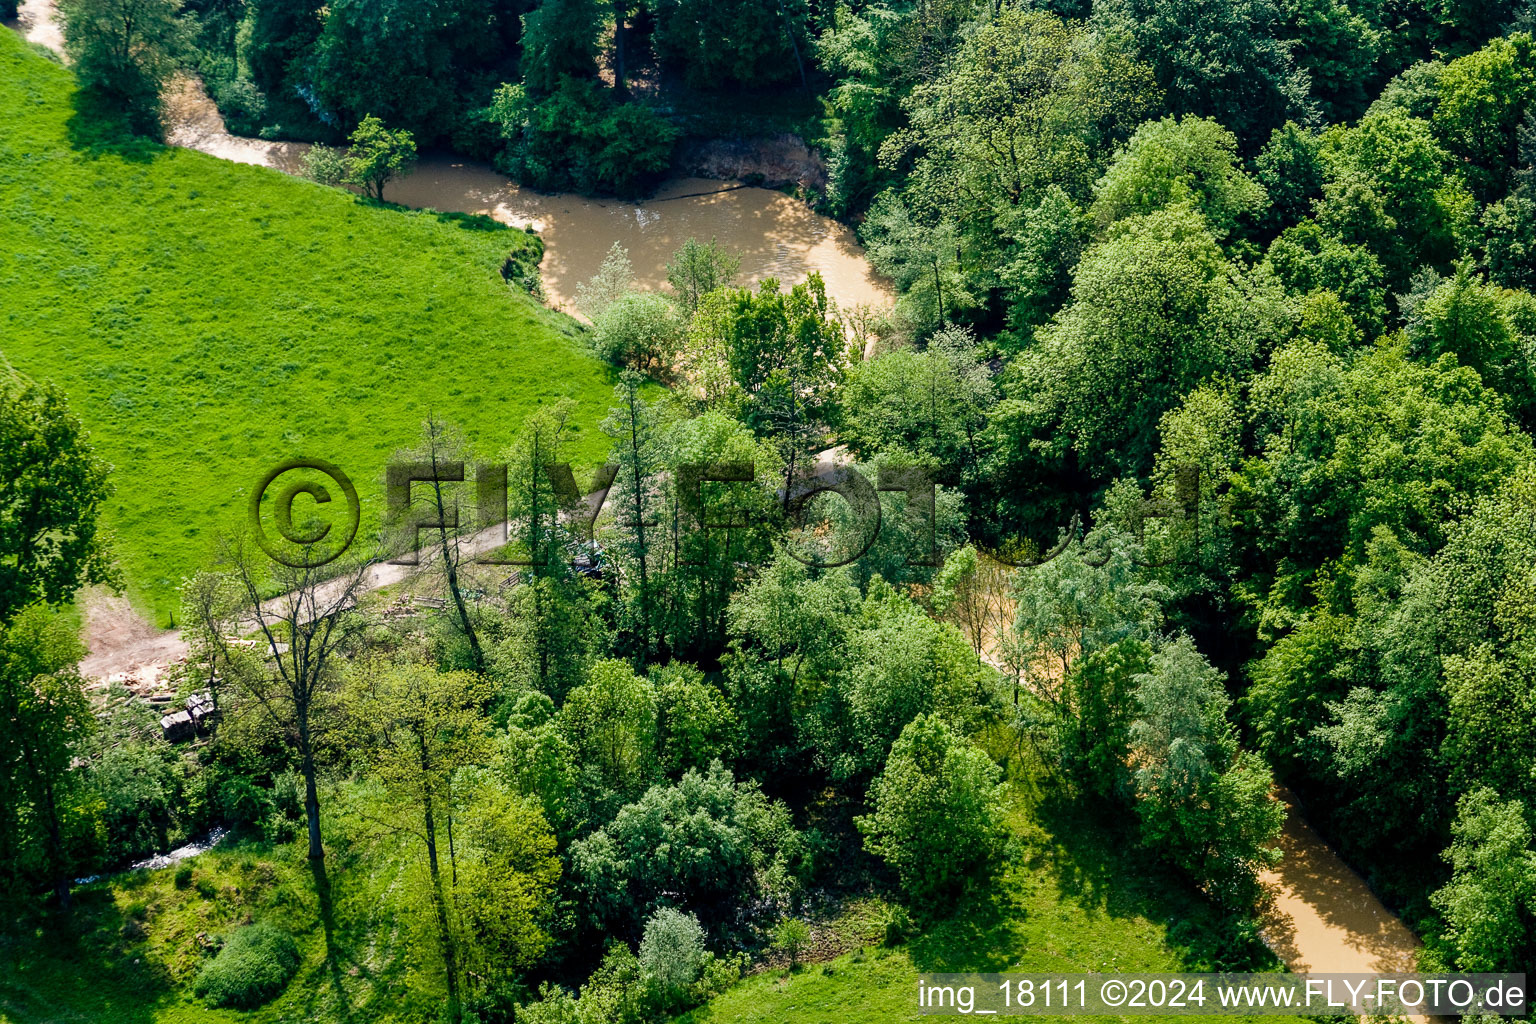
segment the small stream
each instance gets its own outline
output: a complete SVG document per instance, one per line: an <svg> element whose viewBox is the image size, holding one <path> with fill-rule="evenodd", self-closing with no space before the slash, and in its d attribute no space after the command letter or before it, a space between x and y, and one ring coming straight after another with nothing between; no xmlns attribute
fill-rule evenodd
<svg viewBox="0 0 1536 1024"><path fill-rule="evenodd" d="M122 869L102 875L94 875L74 879L74 885L85 885L117 875L139 870L158 870L168 867L181 861L208 851L228 837L230 830L224 827L216 827L202 837L175 848L166 853L153 855L134 862Z"/></svg>

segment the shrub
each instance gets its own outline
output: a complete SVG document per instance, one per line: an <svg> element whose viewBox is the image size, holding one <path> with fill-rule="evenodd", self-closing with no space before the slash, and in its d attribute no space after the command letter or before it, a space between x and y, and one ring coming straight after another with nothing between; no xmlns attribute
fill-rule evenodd
<svg viewBox="0 0 1536 1024"><path fill-rule="evenodd" d="M237 78L216 84L214 99L230 130L238 134L253 134L261 129L267 110L267 102L264 93L250 79Z"/></svg>
<svg viewBox="0 0 1536 1024"><path fill-rule="evenodd" d="M304 175L319 184L330 186L339 186L345 182L348 174L348 160L344 150L317 143L306 152L302 161Z"/></svg>
<svg viewBox="0 0 1536 1024"><path fill-rule="evenodd" d="M727 922L745 902L784 899L805 867L806 845L783 804L767 799L753 782L737 783L730 772L716 761L705 774L689 770L677 784L653 786L641 799L624 807L608 825L571 845L572 872L600 926L611 932L631 932L659 906L682 902L708 924Z"/></svg>
<svg viewBox="0 0 1536 1024"><path fill-rule="evenodd" d="M897 904L889 907L884 917L884 930L883 941L886 946L900 946L915 934L916 930L910 914L906 907Z"/></svg>
<svg viewBox="0 0 1536 1024"><path fill-rule="evenodd" d="M659 989L665 1003L673 1001L698 979L708 954L704 947L704 932L696 917L670 907L663 907L654 912L647 922L639 949L639 959L642 975Z"/></svg>
<svg viewBox="0 0 1536 1024"><path fill-rule="evenodd" d="M681 345L684 326L673 302L657 293L630 292L606 307L594 321L594 343L597 354L606 361L643 372L650 372L668 368Z"/></svg>
<svg viewBox="0 0 1536 1024"><path fill-rule="evenodd" d="M299 964L299 955L292 936L271 925L260 923L239 929L227 940L218 954L202 968L195 981L194 992L211 1006L250 1010L269 1001L281 992L296 972Z"/></svg>
<svg viewBox="0 0 1536 1024"><path fill-rule="evenodd" d="M193 875L193 870L191 865L183 864L178 867L173 876L174 887L181 890L187 889L191 884Z"/></svg>
<svg viewBox="0 0 1536 1024"><path fill-rule="evenodd" d="M898 872L903 888L926 909L936 907L959 891L969 881L988 875L998 862L1005 841L999 768L989 757L934 715L920 715L904 728L893 745L886 766L868 790L872 813L855 820L869 851L881 857Z"/></svg>
<svg viewBox="0 0 1536 1024"><path fill-rule="evenodd" d="M785 953L789 957L791 969L798 963L800 952L810 942L811 936L810 928L805 922L793 917L785 917L772 931L772 943L775 948Z"/></svg>

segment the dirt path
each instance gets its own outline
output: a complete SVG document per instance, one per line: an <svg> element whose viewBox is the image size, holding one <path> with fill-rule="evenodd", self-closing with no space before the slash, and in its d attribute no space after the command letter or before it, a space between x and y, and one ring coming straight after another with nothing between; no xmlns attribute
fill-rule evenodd
<svg viewBox="0 0 1536 1024"><path fill-rule="evenodd" d="M1261 873L1261 881L1275 897L1265 922L1264 935L1269 945L1295 972L1413 972L1420 941L1371 891L1363 879L1344 863L1304 820L1291 793L1282 789L1279 794L1289 810L1281 842L1285 857L1275 869Z"/></svg>

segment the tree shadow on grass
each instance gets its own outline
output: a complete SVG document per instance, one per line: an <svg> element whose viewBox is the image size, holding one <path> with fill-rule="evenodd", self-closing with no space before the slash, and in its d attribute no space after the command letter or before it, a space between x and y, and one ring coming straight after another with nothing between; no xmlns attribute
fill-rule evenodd
<svg viewBox="0 0 1536 1024"><path fill-rule="evenodd" d="M1050 835L1052 841L1034 853L1036 866L1049 866L1061 897L1114 918L1142 917L1165 926L1168 943L1189 970L1261 971L1277 967L1275 956L1261 941L1255 915L1222 910L1183 876L1161 864L1136 841L1134 813L1058 790L1042 797L1034 812Z"/></svg>
<svg viewBox="0 0 1536 1024"><path fill-rule="evenodd" d="M355 1020L352 994L347 990L346 979L352 976L371 986L376 981L356 952L367 940L367 936L358 934L339 921L336 910L335 888L322 860L309 863L325 946L324 957L320 965L310 972L305 985L308 995L304 1004L308 1019L336 1019L346 1023ZM332 1001L329 1013L322 1013L321 1001L328 995Z"/></svg>
<svg viewBox="0 0 1536 1024"><path fill-rule="evenodd" d="M157 140L135 132L127 115L110 100L94 90L82 88L74 91L70 100L74 111L66 122L67 137L72 148L95 159L105 155L111 155L132 163L149 163L167 148Z"/></svg>
<svg viewBox="0 0 1536 1024"><path fill-rule="evenodd" d="M53 908L29 909L4 922L0 932L0 961L7 965L0 973L0 1019L77 1019L129 1024L149 1024L158 1017L157 1005L174 998L175 986L164 965L135 946L143 938L142 919L118 906L108 886L75 890L73 907L65 913Z"/></svg>

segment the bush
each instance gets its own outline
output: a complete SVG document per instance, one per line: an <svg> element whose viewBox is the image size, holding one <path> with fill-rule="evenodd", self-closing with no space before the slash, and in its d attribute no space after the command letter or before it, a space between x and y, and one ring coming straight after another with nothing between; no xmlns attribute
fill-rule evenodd
<svg viewBox="0 0 1536 1024"><path fill-rule="evenodd" d="M639 949L639 959L642 975L658 989L664 1003L672 1003L698 979L708 955L704 947L704 932L696 917L665 906L653 913L647 922Z"/></svg>
<svg viewBox="0 0 1536 1024"><path fill-rule="evenodd" d="M193 876L193 870L191 866L187 864L183 864L178 867L173 876L173 880L175 888L181 890L185 890L191 885Z"/></svg>
<svg viewBox="0 0 1536 1024"><path fill-rule="evenodd" d="M624 807L610 824L571 845L572 873L599 925L612 933L631 933L659 907L681 902L711 926L730 920L744 903L785 898L805 868L806 845L783 804L767 799L753 782L737 783L729 771L716 761L706 774L689 770L677 784L653 786L640 800Z"/></svg>
<svg viewBox="0 0 1536 1024"><path fill-rule="evenodd" d="M800 953L811 940L811 930L805 922L793 917L785 917L772 931L772 946L785 953L789 957L791 969L798 964Z"/></svg>
<svg viewBox="0 0 1536 1024"><path fill-rule="evenodd" d="M999 768L989 757L934 715L920 715L904 728L893 745L886 766L868 790L872 814L855 819L869 851L881 857L898 872L904 890L925 909L935 908L956 894L969 881L987 876L999 861L1005 841Z"/></svg>
<svg viewBox="0 0 1536 1024"><path fill-rule="evenodd" d="M673 302L657 293L630 292L607 306L594 322L594 343L597 354L606 361L642 372L651 372L668 368L680 347L684 326Z"/></svg>
<svg viewBox="0 0 1536 1024"><path fill-rule="evenodd" d="M239 929L227 940L217 956L203 967L195 981L194 992L210 1006L218 1008L250 1009L266 1003L280 993L296 973L299 963L299 955L292 937L274 926L260 923Z"/></svg>
<svg viewBox="0 0 1536 1024"><path fill-rule="evenodd" d="M883 941L886 946L894 947L905 944L917 931L907 908L898 904L889 907L884 917L884 928Z"/></svg>
<svg viewBox="0 0 1536 1024"><path fill-rule="evenodd" d="M214 89L214 99L230 131L244 135L253 134L260 130L267 111L267 101L264 93L249 79L236 78L217 84Z"/></svg>
<svg viewBox="0 0 1536 1024"><path fill-rule="evenodd" d="M345 150L317 143L305 153L302 162L304 176L320 184L330 186L340 186L346 181L348 170L348 162Z"/></svg>

